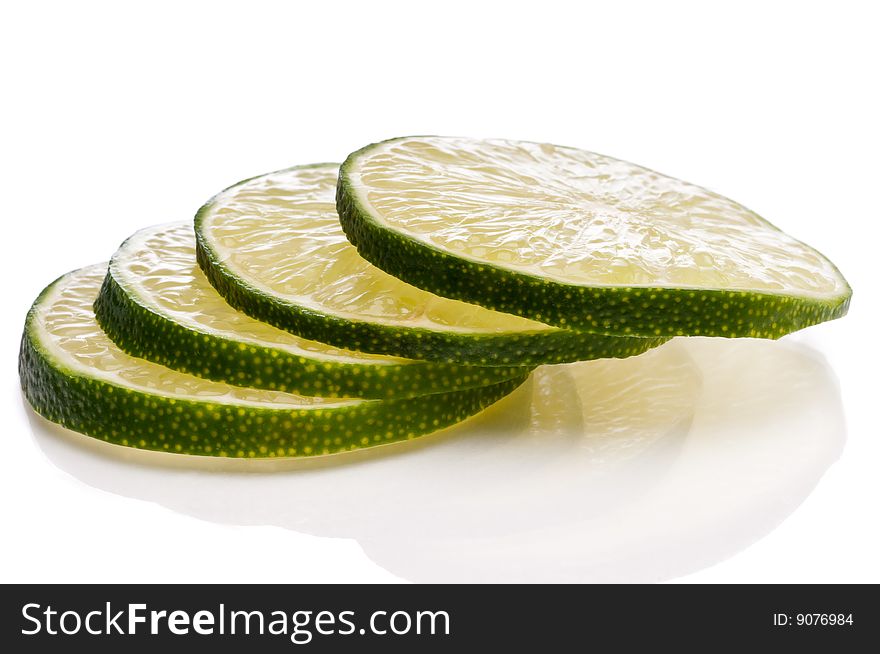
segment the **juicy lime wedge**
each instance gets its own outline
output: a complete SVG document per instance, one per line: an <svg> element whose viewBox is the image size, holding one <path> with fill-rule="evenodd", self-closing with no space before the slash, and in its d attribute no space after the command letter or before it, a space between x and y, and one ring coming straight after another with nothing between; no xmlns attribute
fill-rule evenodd
<svg viewBox="0 0 880 654"><path fill-rule="evenodd" d="M335 197L338 168L334 163L288 169L247 180L220 193L202 207L195 220L199 262L210 281L232 306L254 317L307 338L360 351L475 365L530 365L638 354L664 341L658 338L621 338L586 335L491 310L476 305L440 297L407 284L366 262L345 237L336 214Z"/></svg>
<svg viewBox="0 0 880 654"><path fill-rule="evenodd" d="M106 265L96 265L65 275L45 289L33 305L26 320L19 360L20 379L26 398L38 413L63 426L112 443L145 449L201 455L244 457L304 456L333 453L412 438L451 425L481 410L515 388L522 378L482 388L409 399L373 400L311 397L275 391L249 389L194 377L124 353L102 332L91 309L105 275Z"/></svg>
<svg viewBox="0 0 880 654"><path fill-rule="evenodd" d="M387 399L414 396L493 384L527 373L527 369L511 367L474 367L365 354L307 340L253 318L232 308L211 286L196 263L195 240L191 223L174 223L145 228L126 240L114 255L95 306L96 317L106 333L126 352L190 374L237 385L329 397L357 397Z"/></svg>
<svg viewBox="0 0 880 654"><path fill-rule="evenodd" d="M567 328L609 334L753 336L774 338L803 327L844 315L852 291L836 267L819 252L785 234L748 209L716 193L630 163L578 149L526 142L439 137L406 137L370 145L350 155L342 167L339 182L339 213L348 237L370 262L410 283L433 292Z"/></svg>

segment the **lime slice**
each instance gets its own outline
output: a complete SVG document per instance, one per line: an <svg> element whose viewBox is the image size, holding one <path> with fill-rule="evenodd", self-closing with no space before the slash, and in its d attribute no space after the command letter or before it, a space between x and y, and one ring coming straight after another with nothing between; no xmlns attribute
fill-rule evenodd
<svg viewBox="0 0 880 654"><path fill-rule="evenodd" d="M202 455L242 457L305 456L338 452L414 438L458 422L498 400L522 382L521 378L478 389L396 400L329 399L265 390L249 389L194 377L123 353L101 330L91 309L106 272L106 265L96 265L67 274L46 288L32 306L26 321L19 359L20 382L28 402L44 417L69 428L109 442L144 449Z"/></svg>
<svg viewBox="0 0 880 654"><path fill-rule="evenodd" d="M364 354L304 339L235 311L211 286L197 265L192 223L172 223L143 229L125 241L113 257L95 306L96 318L106 333L126 352L190 374L237 385L328 397L357 397L387 399L415 396L488 385L528 373L527 369L511 367L474 367Z"/></svg>
<svg viewBox="0 0 880 654"><path fill-rule="evenodd" d="M247 180L220 193L201 208L195 219L199 263L212 284L231 305L253 317L309 339L366 352L475 365L527 365L638 354L664 341L658 338L620 338L585 335L438 296L413 287L367 263L345 237L334 206L338 165L325 164L288 169Z"/></svg>
<svg viewBox="0 0 880 654"><path fill-rule="evenodd" d="M772 338L846 313L852 291L838 270L822 254L782 232L750 210L711 191L620 160L572 148L526 142L439 137L406 137L370 145L350 155L340 170L338 205L344 231L366 259L401 279L432 292L567 328L605 334L750 336Z"/></svg>

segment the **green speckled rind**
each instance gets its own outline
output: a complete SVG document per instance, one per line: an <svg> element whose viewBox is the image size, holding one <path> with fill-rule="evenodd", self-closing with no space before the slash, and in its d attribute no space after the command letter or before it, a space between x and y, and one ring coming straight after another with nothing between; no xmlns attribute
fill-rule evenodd
<svg viewBox="0 0 880 654"><path fill-rule="evenodd" d="M209 200L195 216L196 248L198 263L215 289L235 308L257 319L305 338L363 352L475 366L531 366L606 358L624 358L640 354L667 341L669 337L622 337L587 334L564 329L546 330L540 333L521 332L499 333L471 333L420 328L361 321L319 312L265 292L237 276L228 268L203 233L203 218L211 211L213 200ZM250 179L227 188L223 193L233 190ZM299 166L291 169L310 168L315 166Z"/></svg>
<svg viewBox="0 0 880 654"><path fill-rule="evenodd" d="M27 400L38 414L65 427L111 443L143 449L196 455L240 457L297 457L330 454L410 439L447 427L481 411L512 391L524 381L524 377L481 388L415 398L391 400L365 400L342 406L291 408L217 402L206 399L176 398L129 388L58 365L50 352L34 333L35 309L56 285L64 281L62 277L44 290L28 314L20 347L19 370L21 386Z"/></svg>
<svg viewBox="0 0 880 654"><path fill-rule="evenodd" d="M144 358L177 370L213 380L243 386L325 397L355 397L373 399L389 399L411 397L490 385L527 374L529 369L510 367L480 367L420 361L375 365L312 359L279 349L202 333L174 321L141 305L125 291L109 270L95 304L95 313L101 327L119 347L132 355Z"/></svg>
<svg viewBox="0 0 880 654"><path fill-rule="evenodd" d="M358 158L380 144L372 144L351 154L341 166L337 191L337 208L344 231L363 257L378 267L413 285L445 297L471 302L495 310L513 314L572 330L609 335L665 336L696 335L734 337L778 338L788 333L847 314L851 294L827 300L789 295L737 290L572 285L457 257L382 225L360 204L348 174Z"/></svg>

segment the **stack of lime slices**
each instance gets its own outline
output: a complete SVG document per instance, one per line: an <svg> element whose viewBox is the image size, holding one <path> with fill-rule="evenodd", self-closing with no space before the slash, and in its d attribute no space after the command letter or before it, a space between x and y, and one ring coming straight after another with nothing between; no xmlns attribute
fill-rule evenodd
<svg viewBox="0 0 880 654"><path fill-rule="evenodd" d="M110 261L68 273L49 285L35 301L26 319L19 366L24 395L39 414L66 427L115 444L174 453L249 458L310 456L340 452L418 437L463 421L512 392L538 365L638 355L676 336L775 337L845 314L852 291L831 261L735 202L704 189L619 160L576 149L528 142L438 137L407 137L370 145L349 155L344 163L300 166L248 179L221 192L200 208L193 223L171 223L143 229L124 241Z"/></svg>

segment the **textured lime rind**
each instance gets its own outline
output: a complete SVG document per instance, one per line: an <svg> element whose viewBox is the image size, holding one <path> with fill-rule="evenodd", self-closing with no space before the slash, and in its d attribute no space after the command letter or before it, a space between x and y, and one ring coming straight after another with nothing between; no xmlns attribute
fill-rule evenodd
<svg viewBox="0 0 880 654"><path fill-rule="evenodd" d="M778 338L788 333L846 315L852 291L830 299L825 299L754 291L628 286L585 286L568 284L455 256L383 225L360 203L349 174L360 158L386 142L369 145L351 154L341 166L337 191L337 210L346 235L363 257L378 267L410 284L445 297L461 300L568 329L597 334L651 336L703 335L708 336Z"/></svg>
<svg viewBox="0 0 880 654"><path fill-rule="evenodd" d="M198 263L210 282L231 306L257 319L305 338L363 352L475 366L530 366L606 358L623 358L640 354L665 342L669 337L622 337L587 334L565 329L548 329L537 332L514 331L501 333L447 331L363 321L316 311L259 289L231 271L204 232L205 217L211 212L215 199L256 178L251 178L230 187L201 207L195 218L196 247ZM417 260L410 259L408 265L420 265ZM290 170L315 166L297 166Z"/></svg>
<svg viewBox="0 0 880 654"><path fill-rule="evenodd" d="M479 367L421 361L370 364L337 361L300 356L285 350L200 332L143 306L117 282L110 269L95 304L95 314L102 328L118 346L129 354L147 359L174 369L208 379L243 386L324 397L354 397L374 399L389 399L411 397L490 385L527 374L528 368L508 367Z"/></svg>
<svg viewBox="0 0 880 654"><path fill-rule="evenodd" d="M20 381L25 397L38 414L65 427L111 443L142 449L197 455L240 457L298 457L329 454L410 439L447 427L475 414L514 390L525 378L518 378L482 388L407 399L357 401L339 406L284 408L267 403L265 407L246 404L173 397L136 390L70 369L58 363L35 329L36 309L56 284L64 284L64 276L47 288L35 302L26 320L19 356Z"/></svg>

